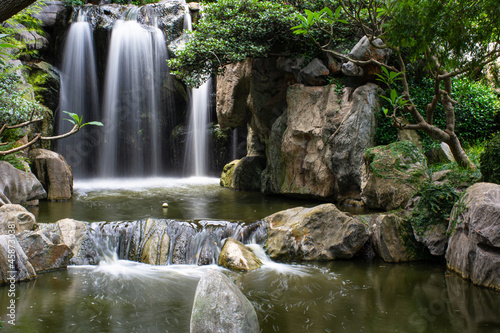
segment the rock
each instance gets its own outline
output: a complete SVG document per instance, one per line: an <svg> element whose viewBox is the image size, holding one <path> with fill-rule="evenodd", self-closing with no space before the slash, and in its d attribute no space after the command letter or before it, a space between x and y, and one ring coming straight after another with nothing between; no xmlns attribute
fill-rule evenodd
<svg viewBox="0 0 500 333"><path fill-rule="evenodd" d="M328 63L328 67L330 71L331 74L337 74L341 72L342 68L342 64L337 61L330 53L327 53Z"/></svg>
<svg viewBox="0 0 500 333"><path fill-rule="evenodd" d="M255 333L260 332L257 315L252 305L232 281L222 273L214 269L208 269L201 278L197 287L193 306L190 324L190 333L218 332L231 333Z"/></svg>
<svg viewBox="0 0 500 333"><path fill-rule="evenodd" d="M358 217L353 217L340 211L332 204L325 204L311 208L298 207L279 212L263 219L268 225L268 238L266 244L266 250L269 256L274 259L291 260L323 260L346 259L352 258L365 244L369 237L368 228Z"/></svg>
<svg viewBox="0 0 500 333"><path fill-rule="evenodd" d="M0 207L0 234L16 234L20 233L24 231L30 231L35 230L36 226L36 220L34 215L26 210L23 206L15 204L7 204Z"/></svg>
<svg viewBox="0 0 500 333"><path fill-rule="evenodd" d="M197 2L189 2L188 5L190 10L193 11L200 11L201 7L199 3Z"/></svg>
<svg viewBox="0 0 500 333"><path fill-rule="evenodd" d="M268 140L266 152L267 158L267 165L261 176L261 191L265 194L280 194L282 185L285 181L286 170L282 150L281 151L283 134L286 130L288 119L287 112L284 112L275 122L272 127L271 133Z"/></svg>
<svg viewBox="0 0 500 333"><path fill-rule="evenodd" d="M265 157L259 156L247 156L242 159L233 161L225 166L222 173L220 182L221 186L227 187L232 189L248 191L259 191L261 187L261 174L265 167Z"/></svg>
<svg viewBox="0 0 500 333"><path fill-rule="evenodd" d="M33 165L34 174L35 173L47 192L47 200L55 201L56 200L68 200L72 197L73 191L73 177L71 169L64 158L64 157L57 153L43 149L34 149L29 152L29 157Z"/></svg>
<svg viewBox="0 0 500 333"><path fill-rule="evenodd" d="M326 78L330 73L329 69L325 66L321 60L314 58L307 66L300 71L300 80L297 82L312 86L320 86L326 84Z"/></svg>
<svg viewBox="0 0 500 333"><path fill-rule="evenodd" d="M93 265L98 264L98 251L95 243L93 239L95 235L93 235L93 230L90 229L89 224L90 223L78 221L71 219L58 220L57 225L59 229L61 241L69 247L72 253L72 256L69 262L70 265Z"/></svg>
<svg viewBox="0 0 500 333"><path fill-rule="evenodd" d="M434 147L426 153L426 154L429 164L448 163L455 161L454 157L449 146L445 143L441 142L438 147Z"/></svg>
<svg viewBox="0 0 500 333"><path fill-rule="evenodd" d="M34 30L30 30L23 25L19 23L13 26L7 23L6 25L15 29L15 37L17 40L25 43L28 50L46 50L49 45L48 39L42 36L35 31Z"/></svg>
<svg viewBox="0 0 500 333"><path fill-rule="evenodd" d="M42 272L66 268L73 254L71 250L66 244L62 243L60 231L57 225L51 225L41 224L40 226L41 230L35 231L27 231L17 235L18 241L36 272Z"/></svg>
<svg viewBox="0 0 500 333"><path fill-rule="evenodd" d="M219 253L218 265L232 270L243 271L248 271L256 269L262 267L262 262L253 252L240 242L231 237L229 237L224 244L220 254Z"/></svg>
<svg viewBox="0 0 500 333"><path fill-rule="evenodd" d="M33 200L46 198L47 194L43 188L42 184L38 180L32 173L24 172L17 169L7 162L0 161L0 206L6 204L18 204Z"/></svg>
<svg viewBox="0 0 500 333"><path fill-rule="evenodd" d="M416 240L424 245L429 251L431 255L436 256L443 256L445 253L448 239L447 232L447 224L443 223L432 225L427 226L422 233L414 231L414 235Z"/></svg>
<svg viewBox="0 0 500 333"><path fill-rule="evenodd" d="M36 278L36 273L23 250L20 246L16 238L12 235L0 235L0 285L5 284L11 284L14 282L18 282L30 280ZM10 273L14 271L14 274Z"/></svg>
<svg viewBox="0 0 500 333"><path fill-rule="evenodd" d="M411 225L407 223L400 217L394 214L380 214L375 220L371 230L371 241L373 248L378 256L387 262L404 262L422 259L421 252L421 246L418 246L413 236Z"/></svg>
<svg viewBox="0 0 500 333"><path fill-rule="evenodd" d="M33 82L36 99L41 103L42 103L55 113L59 104L60 78L58 70L53 66L46 62L41 61L28 64L30 81Z"/></svg>
<svg viewBox="0 0 500 333"><path fill-rule="evenodd" d="M466 190L465 194L455 205L451 213L448 231L451 235L446 252L446 259L448 268L456 272L464 278L469 279L475 284L500 290L500 185L489 183L477 183Z"/></svg>
<svg viewBox="0 0 500 333"><path fill-rule="evenodd" d="M374 145L374 138L377 124L376 115L380 111L379 96L380 88L374 84L370 83L359 87L351 92L347 89L344 89L341 105L341 109L337 117L334 128L336 130L330 136L327 141L327 149L325 153L325 159L329 168L335 177L338 190L338 201L352 198L357 199L361 199L361 193L367 178L367 172L364 157L366 150Z"/></svg>
<svg viewBox="0 0 500 333"><path fill-rule="evenodd" d="M369 172L368 179L362 193L365 203L369 208L389 211L401 207L405 207L422 182L428 178L426 158L411 141L400 141L384 146L379 146L367 150L365 157Z"/></svg>
<svg viewBox="0 0 500 333"><path fill-rule="evenodd" d="M169 250L170 246L170 239L169 235L163 232L164 233L154 233L149 237L145 243L142 253L141 262L153 265L164 265L168 263Z"/></svg>
<svg viewBox="0 0 500 333"><path fill-rule="evenodd" d="M41 21L41 27L46 28L52 27L56 25L61 19L65 15L67 8L64 1L45 1L45 4L41 8L39 12L32 15Z"/></svg>
<svg viewBox="0 0 500 333"><path fill-rule="evenodd" d="M372 43L377 46L383 46L383 41L379 39L374 39L371 44L369 40L366 36L363 36L354 47L349 54L349 57L355 60L359 60L364 61L374 59L378 61L383 63L387 63L391 54L391 49L381 49L376 47L372 45Z"/></svg>
<svg viewBox="0 0 500 333"><path fill-rule="evenodd" d="M357 65L350 61L349 62L342 64L341 69L342 73L347 76L358 77L362 77L366 74L365 73L362 67Z"/></svg>

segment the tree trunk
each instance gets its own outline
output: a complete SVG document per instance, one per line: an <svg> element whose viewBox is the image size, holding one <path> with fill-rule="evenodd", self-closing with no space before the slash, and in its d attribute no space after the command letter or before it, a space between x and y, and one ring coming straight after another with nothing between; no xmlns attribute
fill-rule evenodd
<svg viewBox="0 0 500 333"><path fill-rule="evenodd" d="M1 0L0 3L0 22L3 22L30 5L36 1L37 0Z"/></svg>
<svg viewBox="0 0 500 333"><path fill-rule="evenodd" d="M462 167L470 169L476 169L475 165L472 163L463 149L458 138L457 137L454 132L450 134L450 141L446 142L449 146L452 153L457 163Z"/></svg>

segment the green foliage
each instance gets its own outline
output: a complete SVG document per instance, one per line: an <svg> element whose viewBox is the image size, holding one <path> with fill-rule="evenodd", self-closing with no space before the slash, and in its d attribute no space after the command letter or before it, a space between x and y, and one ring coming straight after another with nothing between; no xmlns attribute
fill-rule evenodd
<svg viewBox="0 0 500 333"><path fill-rule="evenodd" d="M74 113L63 111L63 113L65 113L71 117L69 118L65 118L63 119L73 124L78 126L78 128L81 128L88 125L97 126L103 126L102 122L94 121L83 123L83 116L80 116Z"/></svg>
<svg viewBox="0 0 500 333"><path fill-rule="evenodd" d="M452 186L446 183L442 185L438 185L428 182L426 182L420 189L418 194L422 197L413 211L410 220L413 228L416 234L422 235L429 226L433 225L444 224L447 226L451 211L455 203L459 199L459 195Z"/></svg>
<svg viewBox="0 0 500 333"><path fill-rule="evenodd" d="M500 134L498 134L487 144L484 151L481 155L480 160L480 168L482 175L482 180L486 182L490 182L500 184Z"/></svg>

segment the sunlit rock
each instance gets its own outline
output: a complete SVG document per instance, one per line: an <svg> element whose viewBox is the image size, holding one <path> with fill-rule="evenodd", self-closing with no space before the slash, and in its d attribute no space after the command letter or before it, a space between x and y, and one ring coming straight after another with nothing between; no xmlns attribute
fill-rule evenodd
<svg viewBox="0 0 500 333"><path fill-rule="evenodd" d="M168 234L164 233L154 233L149 237L145 243L142 253L141 262L154 265L163 265L167 264L168 260L170 241Z"/></svg>
<svg viewBox="0 0 500 333"><path fill-rule="evenodd" d="M256 191L260 190L261 186L261 176L262 172L265 168L265 158L262 156L247 156L241 159L233 161L225 166L222 173L220 182L221 186L227 187L233 189L239 190Z"/></svg>
<svg viewBox="0 0 500 333"><path fill-rule="evenodd" d="M226 241L219 255L218 265L232 270L247 271L253 270L261 267L262 263L260 259L249 249L241 243L230 237Z"/></svg>
<svg viewBox="0 0 500 333"><path fill-rule="evenodd" d="M233 282L220 271L213 269L208 269L201 278L197 287L191 316L190 327L190 333L220 332L229 333L255 333L260 332L258 318L253 306Z"/></svg>
<svg viewBox="0 0 500 333"><path fill-rule="evenodd" d="M368 229L361 219L342 212L333 204L325 204L311 208L298 207L279 212L263 219L268 225L268 238L266 244L266 251L271 258L286 260L323 260L346 259L352 258L365 244L369 237Z"/></svg>
<svg viewBox="0 0 500 333"><path fill-rule="evenodd" d="M446 253L447 267L456 272L464 278L469 279L475 284L500 290L500 185L489 183L477 183L467 189L466 193L455 205L450 216L450 224L447 232L451 235Z"/></svg>
<svg viewBox="0 0 500 333"><path fill-rule="evenodd" d="M33 230L36 228L36 220L34 215L26 210L22 205L7 204L0 207L0 234L16 234L24 231Z"/></svg>
<svg viewBox="0 0 500 333"><path fill-rule="evenodd" d="M73 175L70 167L63 156L55 152L44 149L34 149L29 152L29 157L33 165L33 171L47 192L47 200L55 201L60 200L68 200L72 197L73 191Z"/></svg>
<svg viewBox="0 0 500 333"><path fill-rule="evenodd" d="M29 280L36 278L36 273L23 250L14 236L0 235L0 285L15 282L19 282Z"/></svg>

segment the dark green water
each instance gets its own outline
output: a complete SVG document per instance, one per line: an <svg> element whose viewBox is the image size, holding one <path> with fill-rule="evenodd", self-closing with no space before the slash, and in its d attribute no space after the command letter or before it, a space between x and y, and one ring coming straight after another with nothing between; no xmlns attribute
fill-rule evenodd
<svg viewBox="0 0 500 333"><path fill-rule="evenodd" d="M245 273L223 272L233 279L257 310L262 332L427 332L500 333L500 293L475 286L455 275L446 271L443 263L388 264L378 260L369 262L357 260L322 263L277 264L267 261L263 268ZM71 267L64 271L42 274L35 281L18 284L16 288L16 327L2 322L4 332L189 332L189 321L196 285L206 267L176 265L168 266L152 266L134 262L112 260L102 265ZM219 187L215 179L195 180L156 179L125 182L121 184L110 182L76 183L75 197L71 202L57 203L42 203L37 212L39 222L52 222L68 217L86 221L99 221L136 220L148 217L187 220L203 219L236 220L252 222L280 210L298 206L312 206L319 203L262 196L256 193L230 191ZM9 302L8 287L0 287L0 319L5 322ZM160 208L163 202L169 202L168 210Z"/></svg>

